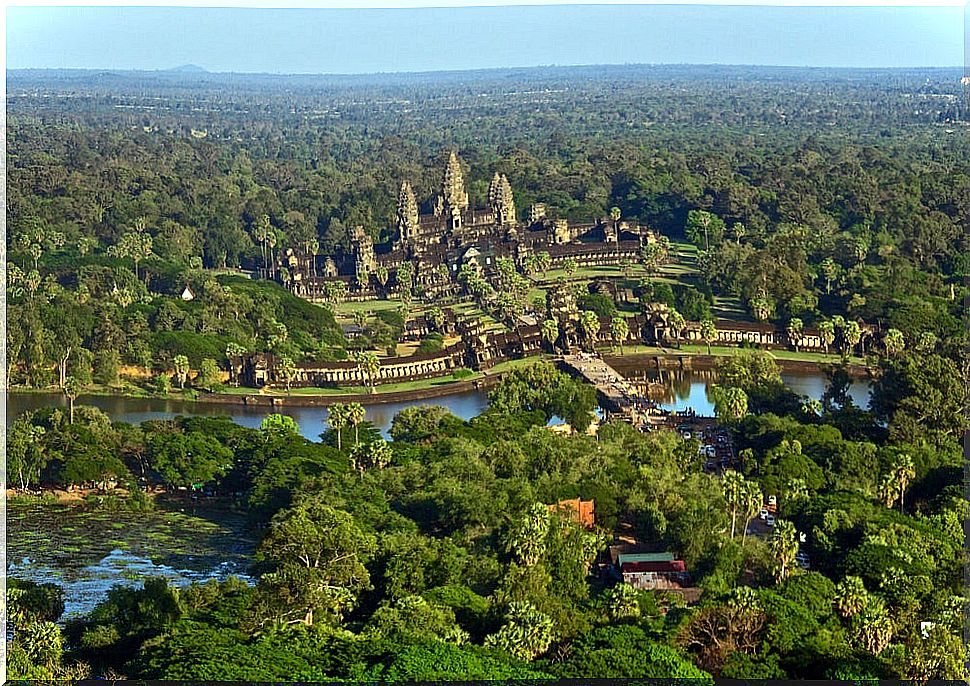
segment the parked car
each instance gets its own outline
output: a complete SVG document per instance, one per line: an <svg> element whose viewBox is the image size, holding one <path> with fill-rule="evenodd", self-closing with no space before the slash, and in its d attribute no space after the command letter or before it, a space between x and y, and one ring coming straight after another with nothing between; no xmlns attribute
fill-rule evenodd
<svg viewBox="0 0 970 686"><path fill-rule="evenodd" d="M759 513L759 518L762 520L766 520L769 515L768 511L766 509L762 509Z"/></svg>
<svg viewBox="0 0 970 686"><path fill-rule="evenodd" d="M778 505L777 504L777 496L775 495L769 495L768 498L768 504L774 506Z"/></svg>
<svg viewBox="0 0 970 686"><path fill-rule="evenodd" d="M767 526L772 527L774 526L775 522L775 517L772 515L768 515L765 521Z"/></svg>
<svg viewBox="0 0 970 686"><path fill-rule="evenodd" d="M683 434L683 438L686 440L690 440L692 437L691 433L689 432L684 432Z"/></svg>

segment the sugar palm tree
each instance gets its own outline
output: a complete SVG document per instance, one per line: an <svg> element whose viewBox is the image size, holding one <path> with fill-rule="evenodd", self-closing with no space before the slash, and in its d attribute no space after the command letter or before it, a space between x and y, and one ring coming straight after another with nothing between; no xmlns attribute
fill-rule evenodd
<svg viewBox="0 0 970 686"><path fill-rule="evenodd" d="M821 341L824 347L826 354L828 354L830 347L835 339L835 325L833 321L827 320L818 323L818 329Z"/></svg>
<svg viewBox="0 0 970 686"><path fill-rule="evenodd" d="M906 490L916 475L913 461L911 456L907 454L900 454L896 459L891 472L893 476L893 480L897 487L901 514L904 509L904 495Z"/></svg>
<svg viewBox="0 0 970 686"><path fill-rule="evenodd" d="M613 340L617 342L619 346L621 355L623 354L623 343L629 336L630 330L625 318L619 316L612 318L610 326L610 333Z"/></svg>
<svg viewBox="0 0 970 686"><path fill-rule="evenodd" d="M296 366L292 358L284 355L277 359L277 370L285 385L288 394L291 389L291 385L296 376Z"/></svg>
<svg viewBox="0 0 970 686"><path fill-rule="evenodd" d="M371 393L375 392L375 386L376 378L380 368L380 362L376 354L371 351L361 351L354 356L357 363L357 367L361 375L362 383L369 385Z"/></svg>
<svg viewBox="0 0 970 686"><path fill-rule="evenodd" d="M682 314L678 310L671 308L668 311L668 325L673 330L675 338L675 343L679 348L681 333L686 325L686 321Z"/></svg>
<svg viewBox="0 0 970 686"><path fill-rule="evenodd" d="M62 388L63 392L69 403L69 411L70 423L73 424L74 420L74 415L75 401L82 391L84 387L79 380L73 376L66 377Z"/></svg>
<svg viewBox="0 0 970 686"><path fill-rule="evenodd" d="M745 509L745 505L746 481L743 475L739 472L732 470L725 473L722 479L722 489L731 514L731 539L735 537L737 518L738 514Z"/></svg>
<svg viewBox="0 0 970 686"><path fill-rule="evenodd" d="M709 318L701 321L700 330L701 338L707 345L709 355L712 354L711 344L717 340L717 331L713 321Z"/></svg>
<svg viewBox="0 0 970 686"><path fill-rule="evenodd" d="M342 450L342 430L348 425L347 406L342 403L334 403L328 407L327 421L330 427L337 435L338 450Z"/></svg>
<svg viewBox="0 0 970 686"><path fill-rule="evenodd" d="M804 327L803 320L797 317L790 318L790 320L786 329L787 336L793 348L797 349L802 336L803 328Z"/></svg>
<svg viewBox="0 0 970 686"><path fill-rule="evenodd" d="M740 421L748 412L748 395L741 389L733 386L725 388L714 385L713 392L715 403L715 414L721 422L731 423Z"/></svg>
<svg viewBox="0 0 970 686"><path fill-rule="evenodd" d="M184 389L189 371L189 361L187 356L181 354L175 356L173 359L174 370L179 382L180 388Z"/></svg>
<svg viewBox="0 0 970 686"><path fill-rule="evenodd" d="M573 258L566 258L563 263L563 268L565 273L567 277L571 277L577 270L578 266L576 262Z"/></svg>
<svg viewBox="0 0 970 686"><path fill-rule="evenodd" d="M764 502L764 498L761 488L753 481L746 481L742 494L742 500L743 512L745 516L743 525L742 538L742 547L744 546L748 527L748 522L758 514Z"/></svg>
<svg viewBox="0 0 970 686"><path fill-rule="evenodd" d="M434 307L429 310L427 317L428 321L433 325L436 330L440 331L445 321L445 312L439 307Z"/></svg>
<svg viewBox="0 0 970 686"><path fill-rule="evenodd" d="M366 419L366 409L362 404L354 402L346 405L346 414L348 422L354 427L355 446L359 444L359 425Z"/></svg>
<svg viewBox="0 0 970 686"><path fill-rule="evenodd" d="M883 342L887 354L891 356L895 355L902 351L905 347L905 341L902 332L899 330L894 328L890 328L884 337Z"/></svg>
<svg viewBox="0 0 970 686"><path fill-rule="evenodd" d="M842 618L850 618L861 613L866 604L868 597L868 593L860 577L849 575L836 585L836 593L834 599L835 609Z"/></svg>
<svg viewBox="0 0 970 686"><path fill-rule="evenodd" d="M790 574L791 566L798 551L798 541L794 524L787 520L778 520L775 524L773 533L769 541L769 548L775 559L776 569L776 577L779 582L785 580Z"/></svg>
<svg viewBox="0 0 970 686"><path fill-rule="evenodd" d="M860 614L854 620L855 638L870 654L877 655L887 648L892 639L894 632L894 625L883 600L877 596L870 595Z"/></svg>
<svg viewBox="0 0 970 686"><path fill-rule="evenodd" d="M551 349L555 350L555 344L559 337L559 327L557 321L554 319L545 319L541 325L541 334L543 339L547 342Z"/></svg>
<svg viewBox="0 0 970 686"><path fill-rule="evenodd" d="M595 345L596 337L600 329L600 323L598 315L594 312L586 310L580 314L580 322L584 335L590 347L590 352L595 352Z"/></svg>

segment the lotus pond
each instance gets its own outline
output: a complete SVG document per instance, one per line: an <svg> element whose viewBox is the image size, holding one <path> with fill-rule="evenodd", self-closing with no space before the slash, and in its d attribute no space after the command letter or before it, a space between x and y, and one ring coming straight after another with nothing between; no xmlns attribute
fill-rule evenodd
<svg viewBox="0 0 970 686"><path fill-rule="evenodd" d="M77 504L13 500L7 503L7 576L41 583L54 582L65 589L65 619L90 612L114 585L140 586L146 576L162 576L178 587L214 578L221 580L234 575L251 582L246 573L251 562L255 541L246 533L243 516L201 507L192 513L192 507L161 507L151 512L108 511Z"/></svg>

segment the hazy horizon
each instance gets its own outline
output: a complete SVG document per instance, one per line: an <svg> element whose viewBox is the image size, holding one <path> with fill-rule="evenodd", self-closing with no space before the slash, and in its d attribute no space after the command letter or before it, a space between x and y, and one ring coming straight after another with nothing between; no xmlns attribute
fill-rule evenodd
<svg viewBox="0 0 970 686"><path fill-rule="evenodd" d="M7 14L7 69L70 69L166 71L192 64L212 73L290 75L353 75L550 67L627 65L637 64L841 68L897 68L958 67L964 65L966 12L962 7L842 7L698 5L540 5L379 10L162 7L9 7Z"/></svg>

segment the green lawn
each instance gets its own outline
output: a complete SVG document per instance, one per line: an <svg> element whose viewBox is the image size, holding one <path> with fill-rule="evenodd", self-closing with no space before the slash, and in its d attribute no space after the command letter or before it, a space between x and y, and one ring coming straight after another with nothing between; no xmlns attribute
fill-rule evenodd
<svg viewBox="0 0 970 686"><path fill-rule="evenodd" d="M680 355L708 355L708 349L706 345L682 344L679 348L675 347L664 348L637 344L639 345L625 345L623 349L625 354L663 355L667 354ZM772 350L768 353L777 359L818 363L839 363L842 359L841 355L811 352L780 350ZM734 356L744 349L731 346L715 346L711 346L711 356ZM848 362L852 364L863 365L866 361L860 357L853 356L848 358ZM601 348L600 352L605 352L606 348Z"/></svg>
<svg viewBox="0 0 970 686"><path fill-rule="evenodd" d="M343 315L352 316L356 312L362 311L367 312L375 312L389 310L396 310L404 304L399 300L369 300L371 301L351 302L344 302L338 303L335 307L335 313L338 318Z"/></svg>

